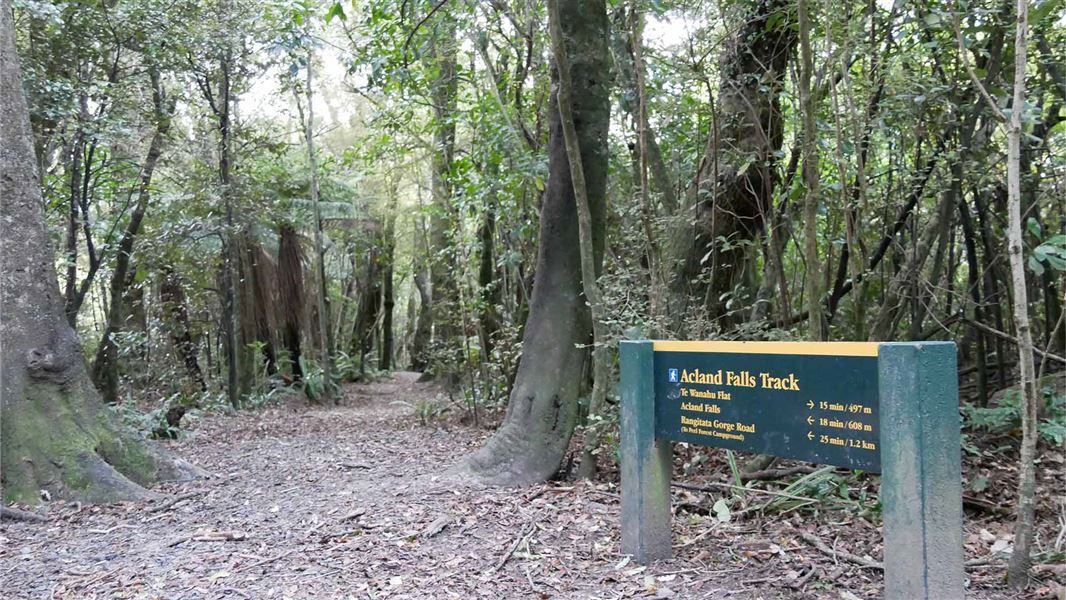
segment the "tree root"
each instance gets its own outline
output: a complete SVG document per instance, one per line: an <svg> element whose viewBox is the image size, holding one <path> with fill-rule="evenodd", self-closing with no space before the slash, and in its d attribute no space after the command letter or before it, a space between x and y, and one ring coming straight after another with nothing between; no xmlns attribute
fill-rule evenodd
<svg viewBox="0 0 1066 600"><path fill-rule="evenodd" d="M0 505L0 519L5 519L25 521L36 522L48 522L47 518L38 514Z"/></svg>

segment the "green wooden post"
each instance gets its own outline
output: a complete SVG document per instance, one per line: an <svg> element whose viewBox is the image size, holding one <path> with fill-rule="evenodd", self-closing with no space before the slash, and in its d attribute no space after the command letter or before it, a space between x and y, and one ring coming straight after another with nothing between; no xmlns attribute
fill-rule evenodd
<svg viewBox="0 0 1066 600"><path fill-rule="evenodd" d="M672 557L670 491L672 443L667 440L655 440L654 359L652 341L620 341L621 433L621 473L622 553L633 555L635 561L640 564Z"/></svg>
<svg viewBox="0 0 1066 600"><path fill-rule="evenodd" d="M882 343L879 352L879 371L883 525L885 580L885 599L908 599L947 600L964 598L960 420L958 410L956 350L953 342Z"/></svg>

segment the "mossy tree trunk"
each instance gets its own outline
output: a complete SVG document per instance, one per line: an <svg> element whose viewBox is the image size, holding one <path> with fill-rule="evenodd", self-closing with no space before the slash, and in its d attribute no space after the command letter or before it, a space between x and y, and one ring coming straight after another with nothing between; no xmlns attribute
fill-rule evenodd
<svg viewBox="0 0 1066 600"><path fill-rule="evenodd" d="M778 180L776 154L782 148L784 123L779 97L784 84L787 64L796 44L796 10L791 0L758 0L751 9L738 14L736 34L724 43L720 59L720 90L708 144L695 181L689 190L689 203L695 206L694 234L672 252L678 259L675 286L682 297L701 302L710 321L724 320L726 325L738 319L727 317L726 299L743 279L742 275L750 262L752 242L763 229Z"/></svg>
<svg viewBox="0 0 1066 600"><path fill-rule="evenodd" d="M150 497L145 486L161 479L187 477L197 472L193 466L166 455L134 435L123 430L105 408L91 382L78 337L66 319L47 231L29 120L14 41L13 17L9 0L1 0L0 7L0 172L0 253L4 257L0 269L0 339L4 348L0 356L0 477L4 500L35 501L42 489L54 496L95 502Z"/></svg>
<svg viewBox="0 0 1066 600"><path fill-rule="evenodd" d="M558 71L553 67L549 141L549 178L542 205L537 265L529 315L524 329L522 353L504 423L479 451L467 458L463 467L482 481L499 485L524 485L546 480L557 471L568 448L577 418L577 401L585 369L592 324L582 287L578 215L558 106ZM610 64L607 45L607 15L604 0L582 0L560 3L560 21L573 83L573 115L590 211L594 261L597 272L602 262L605 228Z"/></svg>

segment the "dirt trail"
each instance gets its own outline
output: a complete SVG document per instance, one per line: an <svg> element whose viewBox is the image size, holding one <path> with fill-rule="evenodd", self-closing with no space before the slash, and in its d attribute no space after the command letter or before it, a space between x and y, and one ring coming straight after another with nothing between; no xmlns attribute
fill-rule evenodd
<svg viewBox="0 0 1066 600"><path fill-rule="evenodd" d="M195 425L193 434L172 448L213 474L210 479L171 484L159 490L168 495L154 502L91 508L53 504L49 524L0 521L0 595L4 598L623 598L809 598L874 597L879 593L880 573L834 563L789 533L793 519L723 523L694 516L675 519L679 558L644 569L618 554L618 492L609 485L554 484L519 490L456 489L442 482L441 474L482 440L486 432L459 427L423 427L412 414L411 402L436 393L404 372L389 381L348 387L339 407L283 407L232 416L209 416ZM861 520L838 526L867 527ZM850 548L861 555L873 548Z"/></svg>

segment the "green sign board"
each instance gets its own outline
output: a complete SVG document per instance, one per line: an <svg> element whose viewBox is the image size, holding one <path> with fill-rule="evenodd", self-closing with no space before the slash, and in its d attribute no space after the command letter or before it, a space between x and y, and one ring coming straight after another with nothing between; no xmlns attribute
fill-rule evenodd
<svg viewBox="0 0 1066 600"><path fill-rule="evenodd" d="M960 418L958 412L955 345L950 342L896 343L820 342L723 342L625 341L620 344L621 366L622 550L643 563L672 555L670 491L672 443L678 441L768 454L880 473L884 539L885 598L963 599Z"/></svg>
<svg viewBox="0 0 1066 600"><path fill-rule="evenodd" d="M880 471L877 343L841 343L673 342L654 342L655 425L658 438L772 455L869 471Z"/></svg>

